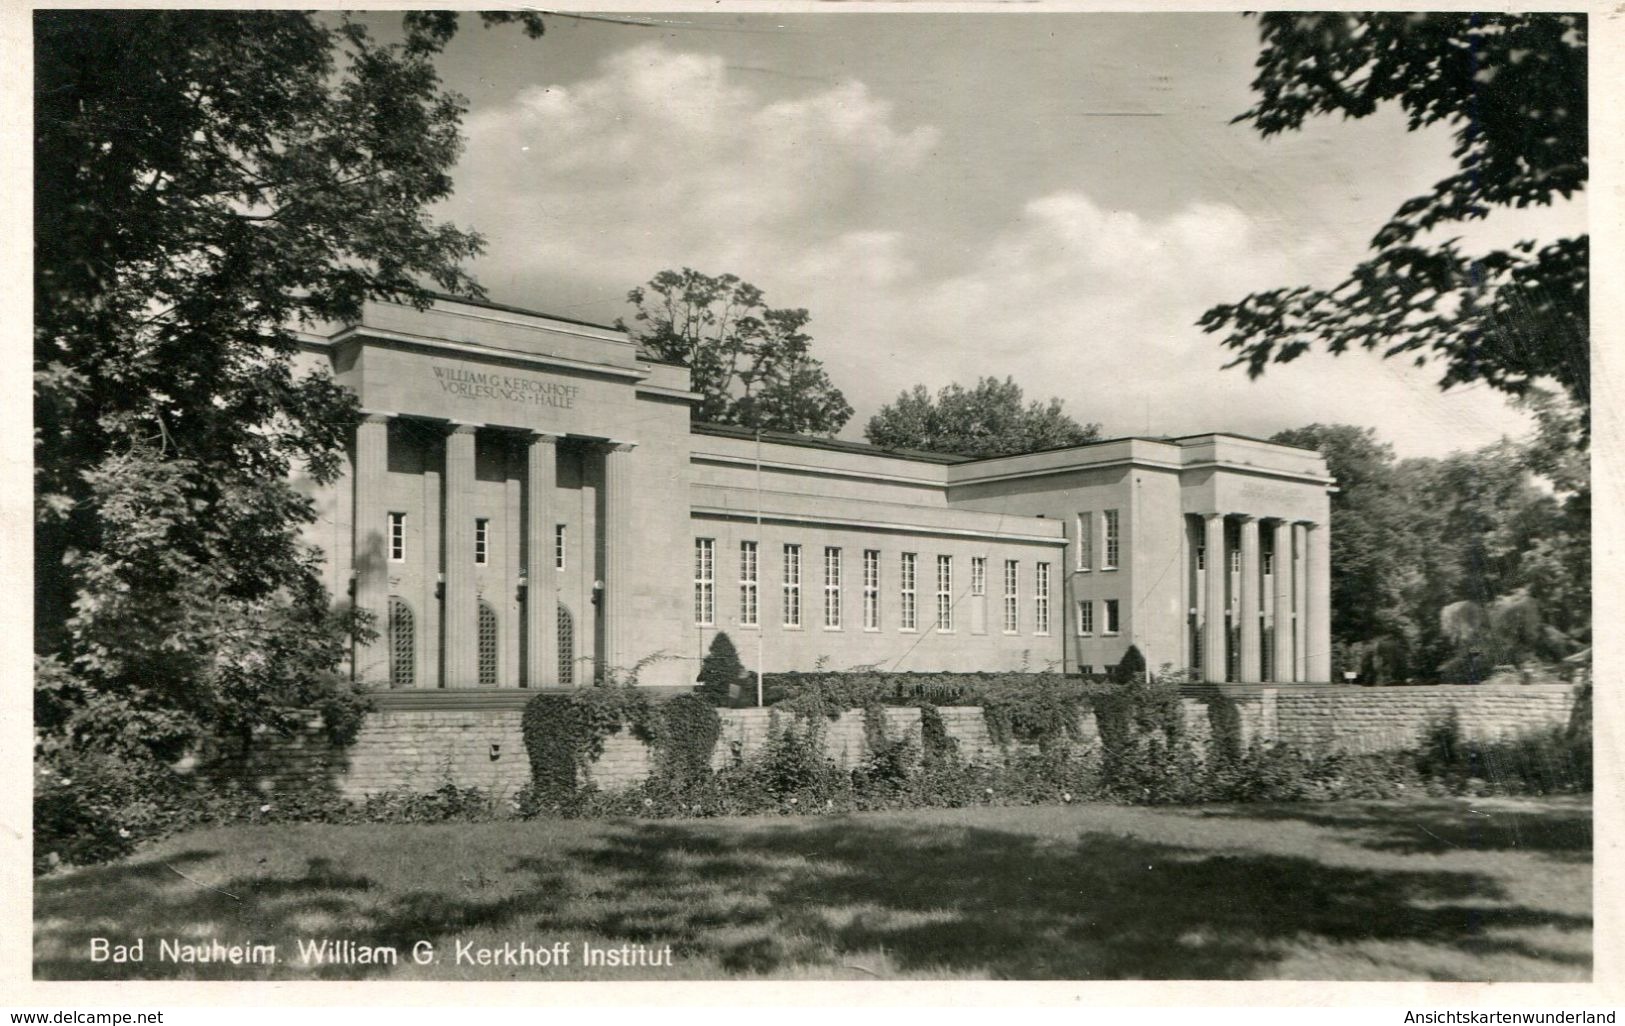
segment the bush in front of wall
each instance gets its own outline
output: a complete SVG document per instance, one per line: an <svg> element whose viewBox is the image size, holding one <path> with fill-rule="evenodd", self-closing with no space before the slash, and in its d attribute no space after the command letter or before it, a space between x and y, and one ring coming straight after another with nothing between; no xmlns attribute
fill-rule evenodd
<svg viewBox="0 0 1625 1026"><path fill-rule="evenodd" d="M601 683L567 692L546 692L537 694L526 704L520 724L531 768L532 782L542 801L562 801L573 795L582 779L590 775L590 766L602 755L606 739L630 724L634 735L646 740L651 736L649 699L635 686L619 683Z"/></svg>
<svg viewBox="0 0 1625 1026"><path fill-rule="evenodd" d="M1424 727L1414 762L1419 773L1437 789L1455 795L1585 793L1592 789L1592 751L1590 730L1576 728L1572 719L1569 725L1527 729L1510 736L1486 739L1467 735L1454 708Z"/></svg>
<svg viewBox="0 0 1625 1026"><path fill-rule="evenodd" d="M986 689L977 698L991 737L1000 747L1007 747L1013 742L1036 744L1041 751L1048 752L1083 738L1081 717L1089 697L1083 686L1059 676L1038 674Z"/></svg>
<svg viewBox="0 0 1625 1026"><path fill-rule="evenodd" d="M654 706L649 717L650 731L657 772L680 787L693 786L711 775L714 750L721 733L721 719L715 707L696 693L678 696Z"/></svg>
<svg viewBox="0 0 1625 1026"><path fill-rule="evenodd" d="M1094 696L1092 703L1101 744L1102 791L1111 798L1134 803L1163 803L1196 800L1201 792L1201 764L1185 734L1183 706L1176 686L1148 683L1143 677L1113 687L1109 692Z"/></svg>
<svg viewBox="0 0 1625 1026"><path fill-rule="evenodd" d="M885 708L877 703L864 708L865 740L863 759L851 775L854 794L869 807L889 807L904 795L921 762L920 745L908 734L892 737L885 715Z"/></svg>

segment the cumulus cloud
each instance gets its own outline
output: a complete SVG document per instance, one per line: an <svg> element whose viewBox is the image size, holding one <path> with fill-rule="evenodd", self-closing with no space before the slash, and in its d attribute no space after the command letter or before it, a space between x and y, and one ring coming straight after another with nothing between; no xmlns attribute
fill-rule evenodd
<svg viewBox="0 0 1625 1026"><path fill-rule="evenodd" d="M872 96L861 82L848 82L792 100L770 101L735 81L720 58L645 45L606 58L597 76L573 86L531 87L508 106L469 119L469 155L460 183L466 220L494 226L489 262L512 272L612 278L624 289L667 266L688 265L714 272L729 269L763 285L789 264L826 265L844 253L858 256L879 274L895 273L897 257L886 255L886 235L859 221L878 187L905 182L938 139L928 125L903 129L894 124L890 106Z"/></svg>
<svg viewBox="0 0 1625 1026"><path fill-rule="evenodd" d="M1482 392L1440 396L1432 373L1364 354L1300 359L1250 383L1242 370L1218 371L1228 356L1193 324L1205 308L1263 287L1331 280L1357 258L1362 240L1259 223L1236 206L1202 201L1155 219L1099 205L1085 182L1035 198L988 197L1011 206L1012 216L989 236L975 236L929 192L942 132L929 125L901 125L893 108L859 81L839 82L792 97L770 97L742 81L718 57L647 44L612 55L591 78L564 86L532 87L506 106L474 115L452 218L485 231L491 248L477 271L501 298L571 314L574 296L596 317L626 312L617 299L658 270L683 266L738 274L765 288L770 303L809 307L818 351L858 411L846 434L856 438L869 414L916 381L934 388L986 374L1013 375L1033 397L1061 396L1078 419L1101 421L1109 433L1180 433L1218 429L1262 434L1319 420L1370 424L1411 452L1440 452L1442 439L1469 438L1472 445L1522 426L1522 419Z"/></svg>

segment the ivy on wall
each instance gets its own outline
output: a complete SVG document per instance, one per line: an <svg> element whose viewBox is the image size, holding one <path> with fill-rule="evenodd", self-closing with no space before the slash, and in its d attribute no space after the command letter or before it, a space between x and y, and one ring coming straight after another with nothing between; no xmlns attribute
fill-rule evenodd
<svg viewBox="0 0 1625 1026"><path fill-rule="evenodd" d="M604 750L605 740L629 725L635 736L647 741L652 736L651 709L647 696L636 687L611 684L578 689L570 692L538 694L527 703L520 723L534 782L540 793L551 798L572 795Z"/></svg>

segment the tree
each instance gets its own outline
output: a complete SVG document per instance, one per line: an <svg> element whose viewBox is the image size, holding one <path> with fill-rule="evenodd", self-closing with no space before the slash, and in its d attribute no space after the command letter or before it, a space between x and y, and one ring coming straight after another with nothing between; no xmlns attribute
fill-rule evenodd
<svg viewBox="0 0 1625 1026"><path fill-rule="evenodd" d="M958 384L946 385L933 400L924 385L917 385L873 416L866 427L864 436L873 444L889 448L906 448L977 458L984 458L1087 443L1099 438L1099 424L1080 425L1064 412L1060 398L1023 405L1023 390L1010 378L983 377L969 391Z"/></svg>
<svg viewBox="0 0 1625 1026"><path fill-rule="evenodd" d="M1331 616L1333 645L1348 669L1359 669L1367 656L1378 656L1383 665L1377 672L1379 676L1405 675L1404 653L1414 629L1404 598L1412 583L1416 557L1409 501L1397 488L1393 447L1378 440L1373 428L1316 424L1275 434L1270 441L1315 450L1324 457L1338 490L1331 495Z"/></svg>
<svg viewBox="0 0 1625 1026"><path fill-rule="evenodd" d="M459 28L455 13L406 14L401 42L383 45L351 18L277 12L72 10L35 13L35 328L37 720L59 736L168 757L202 734L298 724L309 707L343 700L334 673L352 631L368 629L355 615L335 615L318 573L318 554L300 540L313 506L289 481L293 470L330 483L356 418L355 399L323 373L295 374L296 324L313 320L354 320L370 298L429 303L429 287L478 295L459 263L481 248L479 236L430 220L427 209L450 194L463 103L441 89L432 61ZM535 37L543 29L536 15L492 15L485 22L518 21Z"/></svg>
<svg viewBox="0 0 1625 1026"><path fill-rule="evenodd" d="M663 271L627 295L634 308L635 331L618 319L617 328L631 331L642 346L658 358L678 362L689 368L693 388L702 398L693 409L694 420L795 433L834 436L854 412L842 393L834 386L820 362L810 356L812 337L802 331L810 317L808 310L768 308L761 290L729 273L714 277L685 267L682 271Z"/></svg>
<svg viewBox="0 0 1625 1026"><path fill-rule="evenodd" d="M1589 410L1588 235L1560 239L1538 248L1530 241L1472 256L1455 240L1423 241L1435 229L1486 218L1497 208L1547 205L1582 191L1587 178L1587 20L1584 14L1391 13L1280 13L1261 15L1262 50L1253 87L1259 102L1235 120L1249 122L1265 137L1300 128L1309 116L1336 113L1362 119L1391 101L1405 109L1411 130L1438 124L1452 126L1458 170L1423 195L1407 200L1371 240L1373 255L1334 288L1293 287L1262 292L1205 311L1198 324L1239 354L1233 362L1257 378L1271 362L1289 362L1320 343L1334 355L1356 346L1426 362L1430 356L1444 363L1441 387L1480 381L1513 395L1524 395L1547 379L1583 409Z"/></svg>

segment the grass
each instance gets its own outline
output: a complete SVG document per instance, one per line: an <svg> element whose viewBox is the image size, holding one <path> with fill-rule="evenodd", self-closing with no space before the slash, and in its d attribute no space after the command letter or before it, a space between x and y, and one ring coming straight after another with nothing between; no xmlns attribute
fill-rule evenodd
<svg viewBox="0 0 1625 1026"><path fill-rule="evenodd" d="M222 828L175 836L119 864L59 872L36 883L34 972L40 978L712 979L716 978L1313 979L1588 980L1591 972L1591 811L1586 799L1455 800L1155 809L1097 806L931 810L849 816L682 821L514 822L420 826L282 826ZM519 943L673 946L673 968L564 968L456 965L455 942L492 946ZM182 964L157 961L158 938L276 944L276 965ZM313 967L298 962L296 939L324 937L398 948L402 964ZM91 963L90 939L100 936L119 944L146 937L144 963ZM432 942L440 961L420 967L408 955L419 939Z"/></svg>

